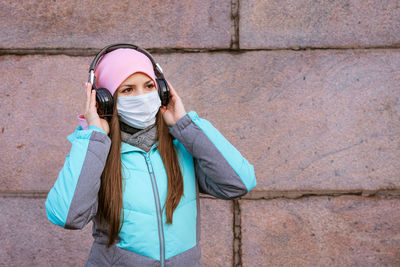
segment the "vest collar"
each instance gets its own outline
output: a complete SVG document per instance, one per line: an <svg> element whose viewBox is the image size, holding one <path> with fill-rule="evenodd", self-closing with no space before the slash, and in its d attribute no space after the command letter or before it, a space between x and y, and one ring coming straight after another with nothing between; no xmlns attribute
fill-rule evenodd
<svg viewBox="0 0 400 267"><path fill-rule="evenodd" d="M152 146L149 151L150 152L147 152L140 148L129 144L125 142L121 142L121 154L135 151L138 152L145 153L149 153L154 150L158 148L158 141L156 141Z"/></svg>

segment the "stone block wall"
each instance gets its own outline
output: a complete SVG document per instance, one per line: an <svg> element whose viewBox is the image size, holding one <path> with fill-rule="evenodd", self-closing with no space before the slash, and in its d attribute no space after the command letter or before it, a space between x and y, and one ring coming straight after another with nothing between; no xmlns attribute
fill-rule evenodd
<svg viewBox="0 0 400 267"><path fill-rule="evenodd" d="M201 196L201 235L202 255L205 266L400 266L400 2L396 0L379 1L367 0L305 0L291 1L285 0L127 1L60 1L29 0L25 1L1 1L0 6L0 148L0 237L0 266L80 266L85 262L92 241L90 224L81 231L65 230L50 223L46 217L44 202L48 191L54 183L70 147L65 137L77 127L76 115L83 111L84 87L90 62L99 49L111 43L124 42L137 44L149 50L162 66L166 77L181 96L187 110L193 110L213 123L256 168L257 187L242 198L230 201L216 199L206 195Z"/></svg>

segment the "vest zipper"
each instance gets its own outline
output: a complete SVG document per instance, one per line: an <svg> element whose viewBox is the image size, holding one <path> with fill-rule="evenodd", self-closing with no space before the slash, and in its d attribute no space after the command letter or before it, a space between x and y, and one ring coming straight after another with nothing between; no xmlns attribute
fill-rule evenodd
<svg viewBox="0 0 400 267"><path fill-rule="evenodd" d="M157 215L158 229L160 245L160 255L161 267L164 267L165 263L165 244L163 228L162 215L161 207L158 190L155 177L153 168L150 159L149 154L146 153L145 156L147 166L150 176L153 189L153 193L155 201ZM150 150L148 153L152 152Z"/></svg>

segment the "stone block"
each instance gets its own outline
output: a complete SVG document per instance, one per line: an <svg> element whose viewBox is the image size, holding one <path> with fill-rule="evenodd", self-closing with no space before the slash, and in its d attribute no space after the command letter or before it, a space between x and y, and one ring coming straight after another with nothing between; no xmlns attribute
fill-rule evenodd
<svg viewBox="0 0 400 267"><path fill-rule="evenodd" d="M259 1L255 0L240 1L240 18L239 22L240 48L244 49L267 48L279 48L324 47L363 47L396 46L400 43L400 6L399 1L393 0L386 1L360 0L350 1L346 0L330 1L299 0L295 1L286 0L282 1L274 0Z"/></svg>
<svg viewBox="0 0 400 267"><path fill-rule="evenodd" d="M0 57L0 75L3 81L0 87L0 108L3 118L0 122L0 144L2 148L0 154L0 190L5 191L32 190L48 191L54 183L66 157L69 152L70 144L66 138L78 126L77 115L84 112L85 88L84 83L88 80L89 58L82 58L63 56L50 57L42 56L28 56L24 57L12 56Z"/></svg>
<svg viewBox="0 0 400 267"><path fill-rule="evenodd" d="M340 197L310 197L293 200L284 199L262 200L240 200L241 219L242 225L242 262L244 267L249 266L400 266L400 198L365 197L353 196L342 196Z"/></svg>
<svg viewBox="0 0 400 267"><path fill-rule="evenodd" d="M229 48L231 38L230 1L209 0L205 1L131 1L127 0L119 1L33 1L2 1L0 8L0 48L101 48L105 45L122 42L133 43L148 48Z"/></svg>
<svg viewBox="0 0 400 267"><path fill-rule="evenodd" d="M200 204L201 232L200 241L202 252L202 260L204 266L232 266L233 252L233 227L232 202L224 200L204 198L200 198Z"/></svg>
<svg viewBox="0 0 400 267"><path fill-rule="evenodd" d="M67 230L48 221L45 208L44 199L40 198L36 199L20 198L0 198L0 222L2 226L0 229L0 235L2 238L0 249L0 257L2 266L83 266L86 261L93 240L92 235L92 223L90 223L82 230Z"/></svg>
<svg viewBox="0 0 400 267"><path fill-rule="evenodd" d="M400 53L395 50L356 50L352 51L265 51L243 53L236 55L226 53L190 55L162 55L160 62L164 64L166 76L181 95L187 110L195 110L202 117L213 123L222 133L255 167L257 179L257 186L254 191L284 192L291 191L323 191L327 192L360 191L387 189L398 189L400 185L400 170L399 166L400 150L400 94L398 69L400 69Z"/></svg>

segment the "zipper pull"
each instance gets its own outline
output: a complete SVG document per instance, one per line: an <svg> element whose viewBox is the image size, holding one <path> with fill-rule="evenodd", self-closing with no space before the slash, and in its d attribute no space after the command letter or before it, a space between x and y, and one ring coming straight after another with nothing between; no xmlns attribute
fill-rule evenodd
<svg viewBox="0 0 400 267"><path fill-rule="evenodd" d="M147 164L149 168L149 173L152 174L153 174L153 168L152 168L150 159L149 154L146 153L145 155L145 159Z"/></svg>

